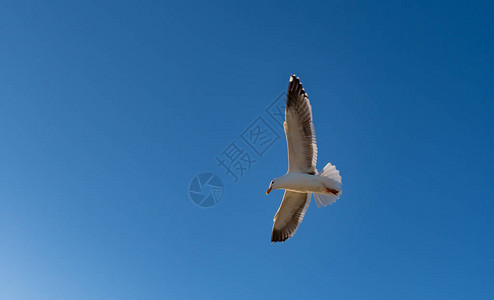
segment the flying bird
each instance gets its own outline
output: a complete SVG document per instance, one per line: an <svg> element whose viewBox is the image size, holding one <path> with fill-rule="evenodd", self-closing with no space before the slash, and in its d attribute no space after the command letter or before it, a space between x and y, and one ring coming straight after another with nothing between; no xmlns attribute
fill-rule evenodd
<svg viewBox="0 0 494 300"><path fill-rule="evenodd" d="M298 77L291 74L287 94L284 128L287 142L288 156L288 172L283 176L272 180L265 194L269 194L272 190L281 189L285 190L282 202L274 217L271 242L283 242L293 236L302 221L311 201L312 193L318 207L330 205L339 199L342 192L341 185L341 176L335 166L329 163L323 168L322 172L318 172L316 168L317 156L317 147L311 107L308 97Z"/></svg>

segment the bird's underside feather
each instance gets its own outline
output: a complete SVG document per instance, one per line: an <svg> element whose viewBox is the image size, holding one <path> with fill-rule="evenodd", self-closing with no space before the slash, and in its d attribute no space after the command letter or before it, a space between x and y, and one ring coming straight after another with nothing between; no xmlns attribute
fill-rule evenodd
<svg viewBox="0 0 494 300"><path fill-rule="evenodd" d="M311 201L311 193L301 193L289 191L285 191L285 193L281 204L273 220L274 221L272 233L271 242L282 242L294 235L299 225L302 221Z"/></svg>
<svg viewBox="0 0 494 300"><path fill-rule="evenodd" d="M285 121L284 126L287 142L289 166L288 169L289 172L300 172L312 174L316 174L317 151L317 147L314 126L313 126L311 106L307 95L299 79L295 75L291 75L287 95L287 101L285 115Z"/></svg>

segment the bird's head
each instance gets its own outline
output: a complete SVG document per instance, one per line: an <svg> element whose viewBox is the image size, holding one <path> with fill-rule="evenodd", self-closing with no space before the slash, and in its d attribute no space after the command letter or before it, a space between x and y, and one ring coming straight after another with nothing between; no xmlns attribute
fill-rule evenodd
<svg viewBox="0 0 494 300"><path fill-rule="evenodd" d="M279 188L278 185L277 179L273 179L270 183L268 190L267 189L266 194L269 194L273 189L277 189Z"/></svg>

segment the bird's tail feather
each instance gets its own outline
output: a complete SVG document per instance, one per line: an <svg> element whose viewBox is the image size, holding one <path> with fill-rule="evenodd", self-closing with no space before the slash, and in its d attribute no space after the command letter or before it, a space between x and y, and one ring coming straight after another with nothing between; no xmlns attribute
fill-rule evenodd
<svg viewBox="0 0 494 300"><path fill-rule="evenodd" d="M330 205L340 198L342 191L341 187L342 183L342 180L338 170L337 170L335 166L329 163L324 167L324 169L317 175L323 177L323 183L327 189L327 193L314 193L314 197L316 201L318 207Z"/></svg>

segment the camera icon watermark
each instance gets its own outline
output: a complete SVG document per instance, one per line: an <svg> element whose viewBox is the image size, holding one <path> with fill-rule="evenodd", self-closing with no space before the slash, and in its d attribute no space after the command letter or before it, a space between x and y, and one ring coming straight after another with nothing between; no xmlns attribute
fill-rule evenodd
<svg viewBox="0 0 494 300"><path fill-rule="evenodd" d="M189 185L188 193L190 198L193 203L200 207L206 208L215 206L219 203L223 195L224 191L224 187L223 183L220 178L216 175L211 173L201 173L193 178Z"/></svg>

